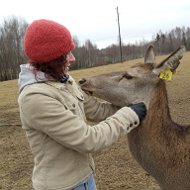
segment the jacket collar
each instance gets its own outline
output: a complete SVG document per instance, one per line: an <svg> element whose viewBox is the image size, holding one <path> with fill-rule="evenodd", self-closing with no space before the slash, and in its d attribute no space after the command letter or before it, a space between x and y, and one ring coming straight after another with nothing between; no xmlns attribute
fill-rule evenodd
<svg viewBox="0 0 190 190"><path fill-rule="evenodd" d="M18 84L19 88L19 92L21 92L25 86L36 83L40 83L42 82L47 83L54 86L59 89L64 87L65 84L68 83L72 84L74 80L69 74L66 82L65 83L61 83L56 81L52 78L47 78L43 72L39 71L35 72L37 73L35 74L34 75L33 68L30 64L23 64L21 65L20 66L20 70Z"/></svg>

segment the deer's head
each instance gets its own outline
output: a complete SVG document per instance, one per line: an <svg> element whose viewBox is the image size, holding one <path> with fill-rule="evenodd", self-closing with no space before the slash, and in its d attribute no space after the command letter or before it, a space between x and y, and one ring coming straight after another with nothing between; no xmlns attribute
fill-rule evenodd
<svg viewBox="0 0 190 190"><path fill-rule="evenodd" d="M115 72L82 79L78 82L83 90L96 97L103 99L112 103L119 106L124 106L133 103L140 102L144 101L148 107L148 105L153 94L156 88L160 81L164 79L168 79L175 71L179 65L182 55L185 50L184 46L179 48L171 54L165 59L159 63L155 63L155 52L153 46L149 46L145 54L144 63L138 63L130 68L126 71Z"/></svg>

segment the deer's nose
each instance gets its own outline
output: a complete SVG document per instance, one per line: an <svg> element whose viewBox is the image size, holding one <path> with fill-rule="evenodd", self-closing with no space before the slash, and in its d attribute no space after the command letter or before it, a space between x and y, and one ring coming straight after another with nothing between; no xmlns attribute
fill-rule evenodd
<svg viewBox="0 0 190 190"><path fill-rule="evenodd" d="M80 85L84 84L86 81L86 79L82 78L84 79L80 79L79 82Z"/></svg>

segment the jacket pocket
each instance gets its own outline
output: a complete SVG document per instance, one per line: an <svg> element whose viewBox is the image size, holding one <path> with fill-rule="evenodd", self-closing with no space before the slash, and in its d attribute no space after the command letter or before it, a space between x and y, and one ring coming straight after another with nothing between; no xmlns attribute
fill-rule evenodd
<svg viewBox="0 0 190 190"><path fill-rule="evenodd" d="M64 105L66 109L72 111L74 113L76 113L77 108L78 104L78 101L73 98L74 99L66 102L63 102Z"/></svg>

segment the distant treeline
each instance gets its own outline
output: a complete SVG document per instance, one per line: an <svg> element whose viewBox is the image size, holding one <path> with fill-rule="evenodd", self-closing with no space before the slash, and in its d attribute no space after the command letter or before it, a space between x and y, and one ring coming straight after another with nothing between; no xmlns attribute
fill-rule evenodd
<svg viewBox="0 0 190 190"><path fill-rule="evenodd" d="M134 44L126 44L122 43L121 50L118 44L113 44L103 49L97 49L99 48L88 39L83 45L79 45L80 43L77 37L73 37L75 42L76 47L73 53L76 58L76 64L73 64L72 69L78 69L92 67L106 64L110 64L119 62L138 58L143 57L147 47L150 43L154 45L158 55L164 54L168 54L181 45L185 45L187 50L190 50L190 27L176 27L176 28L166 33L159 31L151 41L144 41L138 42ZM20 64L26 63L27 60L23 52L23 39L24 33L28 24L23 18L12 17L4 20L0 27L0 81L10 80L18 78L20 68Z"/></svg>

